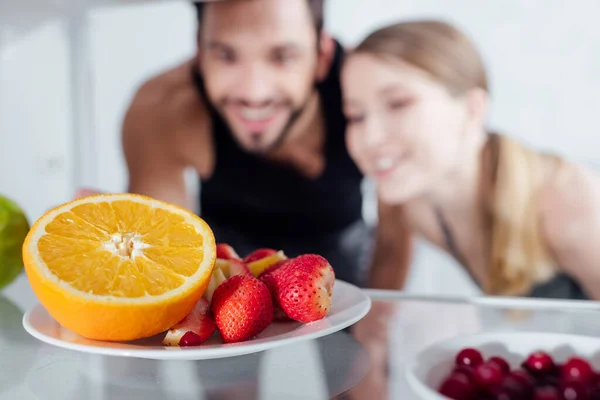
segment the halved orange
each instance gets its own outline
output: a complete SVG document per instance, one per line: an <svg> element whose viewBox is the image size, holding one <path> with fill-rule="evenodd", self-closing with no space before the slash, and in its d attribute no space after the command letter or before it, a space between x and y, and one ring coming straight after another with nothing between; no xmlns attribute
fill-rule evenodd
<svg viewBox="0 0 600 400"><path fill-rule="evenodd" d="M28 279L36 296L52 317L64 327L86 338L110 341L127 341L148 337L166 331L184 318L202 296L210 280L216 257L216 244L212 230L201 218L183 208L143 196L131 194L109 194L84 197L62 205L46 213L34 223L23 245L23 258Z"/></svg>

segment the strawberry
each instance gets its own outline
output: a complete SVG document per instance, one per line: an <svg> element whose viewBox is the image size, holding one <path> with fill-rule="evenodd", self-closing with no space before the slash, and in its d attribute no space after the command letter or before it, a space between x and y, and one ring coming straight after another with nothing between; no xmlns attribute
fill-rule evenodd
<svg viewBox="0 0 600 400"><path fill-rule="evenodd" d="M307 254L296 257L268 274L263 278L274 291L277 303L288 317L296 321L307 323L324 318L327 314L331 306L332 293L335 281L335 273L328 261L324 257L314 254Z"/></svg>
<svg viewBox="0 0 600 400"><path fill-rule="evenodd" d="M235 275L244 275L253 276L248 267L243 261L235 259L223 259L217 258L209 284L204 293L204 298L210 302L211 302L213 294L217 287L228 278Z"/></svg>
<svg viewBox="0 0 600 400"><path fill-rule="evenodd" d="M274 320L280 322L286 322L291 320L285 313L281 308L277 300L276 289L276 281L273 275L274 272L291 261L290 259L286 259L278 262L272 265L263 271L258 277L262 282L266 284L270 291L272 296L274 308Z"/></svg>
<svg viewBox="0 0 600 400"><path fill-rule="evenodd" d="M275 295L275 283L273 275L274 272L291 261L291 259L285 259L287 260L282 260L270 266L263 271L259 274L258 278L266 284L269 288L272 294Z"/></svg>
<svg viewBox="0 0 600 400"><path fill-rule="evenodd" d="M219 243L221 244L217 244L216 248L217 252L217 258L224 259L232 259L241 260L240 256L237 253L233 248L233 247L228 244L224 243Z"/></svg>
<svg viewBox="0 0 600 400"><path fill-rule="evenodd" d="M179 346L183 347L200 345L213 335L216 329L216 325L211 316L209 303L204 299L200 299L191 312L184 319L169 330L162 342L164 346Z"/></svg>
<svg viewBox="0 0 600 400"><path fill-rule="evenodd" d="M217 327L225 343L241 342L250 339L264 330L273 320L273 304L270 292L265 284L252 276L236 275L229 278L218 287L213 294L211 307Z"/></svg>
<svg viewBox="0 0 600 400"><path fill-rule="evenodd" d="M275 250L268 248L262 248L254 251L245 257L243 261L247 264L249 264L253 262L267 257L277 253Z"/></svg>

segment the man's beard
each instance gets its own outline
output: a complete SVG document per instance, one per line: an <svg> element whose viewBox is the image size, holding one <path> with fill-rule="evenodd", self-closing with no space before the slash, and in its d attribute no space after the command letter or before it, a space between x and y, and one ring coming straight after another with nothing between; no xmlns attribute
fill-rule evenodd
<svg viewBox="0 0 600 400"><path fill-rule="evenodd" d="M276 138L269 146L261 146L263 132L257 133L251 137L254 147L248 151L258 154L264 154L273 151L283 144L291 132L294 125L303 114L308 107L312 95L316 89L316 84L314 90L310 92L305 101L300 105L294 108L291 101L286 102L288 107L292 110L285 124ZM224 100L219 102L218 107L212 107L219 115L224 123L232 134L234 140L242 148L242 144L234 133L231 125L225 117L224 109L228 101Z"/></svg>

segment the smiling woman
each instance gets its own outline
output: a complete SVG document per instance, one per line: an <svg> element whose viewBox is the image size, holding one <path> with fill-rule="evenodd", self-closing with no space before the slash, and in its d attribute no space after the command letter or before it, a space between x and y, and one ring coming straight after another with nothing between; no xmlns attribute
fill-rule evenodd
<svg viewBox="0 0 600 400"><path fill-rule="evenodd" d="M538 153L505 136L486 131L485 124L489 93L485 68L477 50L465 35L449 24L439 21L414 21L400 23L380 29L368 36L347 59L343 71L345 113L349 122L347 137L350 153L363 172L376 179L380 199L403 212L410 232L421 235L446 250L464 266L478 284L489 294L577 298L600 298L600 275L596 269L600 256L595 244L600 238L600 183L590 172L552 155Z"/></svg>

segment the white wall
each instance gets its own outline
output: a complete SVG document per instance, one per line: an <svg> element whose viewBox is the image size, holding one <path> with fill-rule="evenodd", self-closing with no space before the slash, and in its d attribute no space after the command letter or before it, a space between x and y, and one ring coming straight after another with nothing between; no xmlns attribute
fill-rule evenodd
<svg viewBox="0 0 600 400"><path fill-rule="evenodd" d="M450 20L468 32L480 47L490 70L493 104L490 121L493 126L536 147L555 150L568 157L591 165L600 165L599 138L596 132L600 87L600 28L595 20L600 13L600 3L594 0L571 2L560 0L506 0L490 2L475 0L421 0L412 2L393 0L328 0L327 26L345 45L353 45L371 29L402 18L441 17ZM27 34L7 38L6 19L1 18L3 9L0 5L0 192L10 194L23 204L32 217L60 201L67 200L75 188L73 178L83 165L72 166L73 133L70 126L68 45L64 21L55 17L48 23L29 24ZM135 88L147 77L182 60L193 52L195 25L191 7L187 2L171 1L152 4L102 8L89 13L90 43L92 126L91 132L76 132L80 135L92 134L100 156L84 167L92 173L85 175L83 184L111 191L123 191L126 182L119 133L124 110ZM421 243L410 288L430 292L474 292L474 287L466 283L465 276L446 256ZM60 166L49 170L48 163Z"/></svg>
<svg viewBox="0 0 600 400"><path fill-rule="evenodd" d="M72 133L70 123L67 47L65 39L65 22L58 17L47 20L42 20L37 28L21 29L17 26L0 23L0 193L12 198L24 207L29 217L33 219L53 205L57 205L69 197L72 189Z"/></svg>

